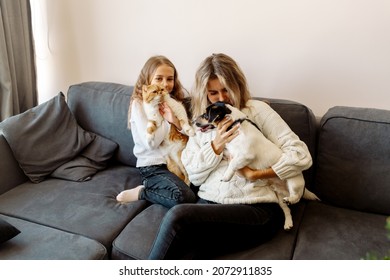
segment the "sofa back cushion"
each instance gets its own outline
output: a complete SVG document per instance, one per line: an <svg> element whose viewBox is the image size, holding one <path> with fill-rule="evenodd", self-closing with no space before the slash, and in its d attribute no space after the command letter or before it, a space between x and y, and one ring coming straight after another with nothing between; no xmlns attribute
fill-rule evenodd
<svg viewBox="0 0 390 280"><path fill-rule="evenodd" d="M100 82L86 82L79 84L70 86L67 96L68 105L76 118L79 125L88 131L94 132L117 143L119 146L114 156L117 160L126 165L135 166L136 160L133 154L133 147L134 145L131 132L127 127L127 121L129 102L133 87L121 84Z"/></svg>
<svg viewBox="0 0 390 280"><path fill-rule="evenodd" d="M320 126L317 165L317 171L315 191L323 201L339 206L358 210L390 215L390 125L390 111L377 109L342 107L330 108L322 118Z"/></svg>

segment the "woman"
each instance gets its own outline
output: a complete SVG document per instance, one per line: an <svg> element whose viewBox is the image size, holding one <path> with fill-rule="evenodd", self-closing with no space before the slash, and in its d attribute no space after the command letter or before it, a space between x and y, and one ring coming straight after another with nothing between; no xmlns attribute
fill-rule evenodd
<svg viewBox="0 0 390 280"><path fill-rule="evenodd" d="M264 170L252 170L247 167L242 169L240 174L236 174L228 183L221 180L229 162L223 155L223 151L226 144L237 136L239 125L227 130L233 121L227 118L218 125L217 129L207 133L197 132L196 136L190 138L185 149L182 154L182 161L187 170L190 181L199 188L198 194L200 198L197 205L178 205L171 209L164 218L155 243L150 255L151 259L172 258L183 257L176 254L179 248L188 248L183 250L195 250L198 257L206 258L211 256L212 252L228 249L240 249L264 242L272 237L283 224L283 215L277 203L277 198L268 185L268 178L277 177L285 179L311 167L312 159L307 147L270 106L263 102L251 99L245 76L235 61L230 57L224 54L213 54L204 60L197 71L194 89L192 96L192 115L197 116L203 114L207 106L218 101L228 103L245 112L249 119L256 123L266 137L282 149L283 155L277 163Z"/></svg>
<svg viewBox="0 0 390 280"><path fill-rule="evenodd" d="M178 78L178 74L172 62L163 56L153 56L147 61L142 69L134 88L129 107L129 122L134 142L134 154L137 158L137 166L140 172L143 184L132 189L123 191L117 196L117 200L121 203L135 201L141 199L160 204L169 208L180 203L194 202L196 198L195 195L187 185L182 180L167 169L166 161L160 148L160 146L169 131L171 124L176 126L179 131L182 129L179 121L166 103L160 104L160 112L165 121L156 131L154 145L149 145L146 135L147 123L147 119L142 104L142 86L154 84L164 87L170 94L174 98L179 101L183 101L184 97L184 90Z"/></svg>

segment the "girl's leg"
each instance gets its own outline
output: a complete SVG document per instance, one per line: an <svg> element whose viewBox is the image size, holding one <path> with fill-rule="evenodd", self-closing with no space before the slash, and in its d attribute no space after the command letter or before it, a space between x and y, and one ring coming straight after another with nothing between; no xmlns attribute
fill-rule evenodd
<svg viewBox="0 0 390 280"><path fill-rule="evenodd" d="M184 183L181 179L167 169L166 165L157 165L155 166L151 166L139 168L143 181L144 188L141 188L139 194L139 199L143 199L153 203L157 203L169 208L181 203L195 203L196 197L191 188Z"/></svg>
<svg viewBox="0 0 390 280"><path fill-rule="evenodd" d="M283 227L284 219L283 214L277 203L264 204L246 205L197 204L188 204L178 205L169 210L164 218L149 257L151 259L176 259L187 257L190 250L198 258L209 258L216 254L221 254L224 252L242 249L265 242L275 235L276 231Z"/></svg>

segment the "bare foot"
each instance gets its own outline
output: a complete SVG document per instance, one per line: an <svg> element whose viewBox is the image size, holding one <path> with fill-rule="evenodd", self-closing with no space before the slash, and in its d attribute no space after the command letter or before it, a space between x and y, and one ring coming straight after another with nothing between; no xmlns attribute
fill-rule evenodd
<svg viewBox="0 0 390 280"><path fill-rule="evenodd" d="M117 195L116 200L119 202L123 203L135 201L139 200L139 193L142 188L144 188L144 186L142 185L140 185L136 187L135 188L123 191Z"/></svg>

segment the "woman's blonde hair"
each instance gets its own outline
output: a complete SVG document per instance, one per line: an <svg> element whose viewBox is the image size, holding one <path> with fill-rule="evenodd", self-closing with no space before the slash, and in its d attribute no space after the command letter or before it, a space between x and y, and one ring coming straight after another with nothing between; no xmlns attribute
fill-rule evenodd
<svg viewBox="0 0 390 280"><path fill-rule="evenodd" d="M244 74L236 62L232 58L224 54L220 53L218 54L213 54L205 59L201 64L195 75L195 83L191 94L192 100L192 112L193 116L198 116L202 114L210 103L207 97L207 85L209 80L218 79L222 85L226 88L232 105L240 109L244 108L248 100L251 98L246 79Z"/></svg>
<svg viewBox="0 0 390 280"><path fill-rule="evenodd" d="M173 63L169 59L161 55L153 56L148 59L144 65L139 75L134 87L129 106L128 115L128 126L130 129L130 121L132 102L135 100L142 100L142 85L150 85L151 82L156 69L162 65L166 65L173 68L174 72L174 86L171 92L170 91L170 96L177 100L181 102L185 99L185 90L182 85L178 77L178 73Z"/></svg>

